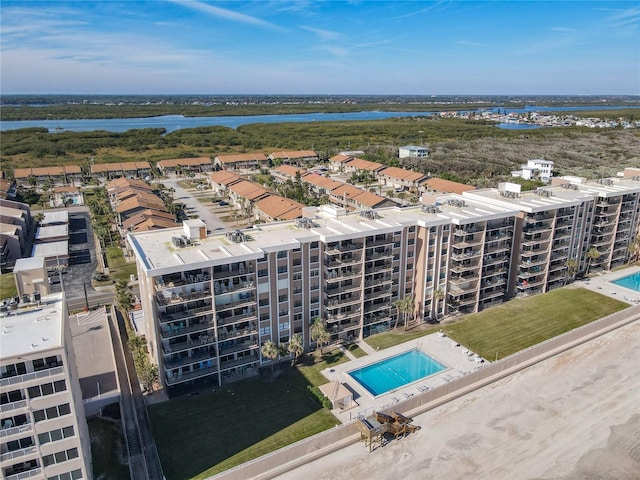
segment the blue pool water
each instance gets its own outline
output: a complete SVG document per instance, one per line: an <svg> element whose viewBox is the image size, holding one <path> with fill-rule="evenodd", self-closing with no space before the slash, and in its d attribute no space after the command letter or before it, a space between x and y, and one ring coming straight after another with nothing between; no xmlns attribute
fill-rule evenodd
<svg viewBox="0 0 640 480"><path fill-rule="evenodd" d="M640 293L640 272L638 272L611 282L614 284L628 289L630 289Z"/></svg>
<svg viewBox="0 0 640 480"><path fill-rule="evenodd" d="M442 371L446 367L420 351L416 349L378 362L359 369L348 372L350 376L354 379L373 395L377 396L389 391Z"/></svg>

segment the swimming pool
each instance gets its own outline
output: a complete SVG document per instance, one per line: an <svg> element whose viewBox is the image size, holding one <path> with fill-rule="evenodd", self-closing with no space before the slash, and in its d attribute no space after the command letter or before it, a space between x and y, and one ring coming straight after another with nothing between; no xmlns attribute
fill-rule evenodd
<svg viewBox="0 0 640 480"><path fill-rule="evenodd" d="M612 283L619 286L636 291L636 292L640 292L640 272L636 272L636 273L626 276L611 282Z"/></svg>
<svg viewBox="0 0 640 480"><path fill-rule="evenodd" d="M348 374L374 396L377 396L439 372L447 368L418 349L414 349L401 354L349 372Z"/></svg>

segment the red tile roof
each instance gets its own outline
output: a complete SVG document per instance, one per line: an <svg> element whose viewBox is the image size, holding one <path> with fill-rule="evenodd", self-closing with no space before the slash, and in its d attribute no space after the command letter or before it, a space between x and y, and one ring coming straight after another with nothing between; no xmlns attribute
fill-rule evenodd
<svg viewBox="0 0 640 480"><path fill-rule="evenodd" d="M461 194L466 191L475 190L475 187L447 180L436 178L431 178L425 182L428 188L437 192L450 193L454 193Z"/></svg>

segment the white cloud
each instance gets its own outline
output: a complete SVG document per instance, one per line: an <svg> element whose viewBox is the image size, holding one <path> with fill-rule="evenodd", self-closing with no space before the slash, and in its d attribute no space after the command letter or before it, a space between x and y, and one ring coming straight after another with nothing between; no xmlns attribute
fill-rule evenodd
<svg viewBox="0 0 640 480"><path fill-rule="evenodd" d="M255 17L205 3L192 0L167 0L173 3L217 17L237 22L259 26L275 29L281 29L278 26L270 22Z"/></svg>
<svg viewBox="0 0 640 480"><path fill-rule="evenodd" d="M323 29L307 26L302 26L301 28L315 34L319 37L324 40L333 40L342 37L342 34L338 32Z"/></svg>
<svg viewBox="0 0 640 480"><path fill-rule="evenodd" d="M460 41L456 41L456 44L460 45L478 47L485 47L490 46L487 44L478 42L461 40Z"/></svg>

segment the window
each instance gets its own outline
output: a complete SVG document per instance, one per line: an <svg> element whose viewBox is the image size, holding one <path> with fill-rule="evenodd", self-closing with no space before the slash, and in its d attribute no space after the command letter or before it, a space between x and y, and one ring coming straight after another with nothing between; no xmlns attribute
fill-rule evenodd
<svg viewBox="0 0 640 480"><path fill-rule="evenodd" d="M279 251L277 254L277 258L280 259L287 258L287 251Z"/></svg>
<svg viewBox="0 0 640 480"><path fill-rule="evenodd" d="M77 448L74 448L59 452L52 455L43 456L43 465L47 466L64 462L78 457L79 456Z"/></svg>
<svg viewBox="0 0 640 480"><path fill-rule="evenodd" d="M289 299L288 298L287 294L283 294L278 297L279 302L285 302Z"/></svg>
<svg viewBox="0 0 640 480"><path fill-rule="evenodd" d="M259 302L259 306L268 306L269 304L269 299L267 298L265 299L260 299Z"/></svg>
<svg viewBox="0 0 640 480"><path fill-rule="evenodd" d="M279 326L279 331L283 331L288 330L289 324L287 323L280 323Z"/></svg>
<svg viewBox="0 0 640 480"><path fill-rule="evenodd" d="M319 260L319 258L316 254L315 256L311 256L310 259L310 263L317 263Z"/></svg>
<svg viewBox="0 0 640 480"><path fill-rule="evenodd" d="M258 271L258 277L266 277L268 274L268 270L266 269L261 269L259 270Z"/></svg>
<svg viewBox="0 0 640 480"><path fill-rule="evenodd" d="M271 333L271 327L269 326L265 327L261 327L260 330L260 335L270 335Z"/></svg>
<svg viewBox="0 0 640 480"><path fill-rule="evenodd" d="M310 270L310 277L318 277L319 275L319 269L314 269Z"/></svg>
<svg viewBox="0 0 640 480"><path fill-rule="evenodd" d="M33 412L35 422L51 419L70 414L71 412L69 404L64 404L52 407L43 410L37 410Z"/></svg>
<svg viewBox="0 0 640 480"><path fill-rule="evenodd" d="M46 443L53 442L66 438L73 437L74 435L74 430L73 426L69 426L61 429L52 430L52 431L39 434L38 437L39 442L41 445Z"/></svg>
<svg viewBox="0 0 640 480"><path fill-rule="evenodd" d="M284 266L278 266L278 274L282 274L287 273L288 269L287 265L282 265Z"/></svg>
<svg viewBox="0 0 640 480"><path fill-rule="evenodd" d="M49 477L47 477L47 480L78 480L83 478L82 475L82 471L79 469L69 472L67 472Z"/></svg>
<svg viewBox="0 0 640 480"><path fill-rule="evenodd" d="M311 248L318 248L319 244L317 241L313 241L315 242L311 242L310 247Z"/></svg>

